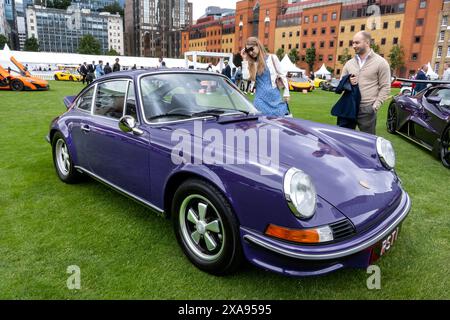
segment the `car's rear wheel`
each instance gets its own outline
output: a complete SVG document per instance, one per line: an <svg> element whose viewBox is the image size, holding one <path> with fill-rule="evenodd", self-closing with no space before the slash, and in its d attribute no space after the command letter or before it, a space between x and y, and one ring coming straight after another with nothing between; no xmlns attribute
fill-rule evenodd
<svg viewBox="0 0 450 320"><path fill-rule="evenodd" d="M69 79L71 81L73 81L74 80L72 76L70 76Z"/></svg>
<svg viewBox="0 0 450 320"><path fill-rule="evenodd" d="M72 159L66 141L61 133L57 132L53 137L52 142L52 148L53 160L57 175L64 182L70 184L78 182L81 175L74 167Z"/></svg>
<svg viewBox="0 0 450 320"><path fill-rule="evenodd" d="M12 81L10 85L11 89L11 90L16 91L22 91L24 87L24 84L19 80L16 79Z"/></svg>
<svg viewBox="0 0 450 320"><path fill-rule="evenodd" d="M57 75L54 75L54 80L58 81L59 79Z"/></svg>
<svg viewBox="0 0 450 320"><path fill-rule="evenodd" d="M321 90L324 86L323 82L320 82L319 84L319 88L321 88Z"/></svg>
<svg viewBox="0 0 450 320"><path fill-rule="evenodd" d="M394 103L392 103L389 107L388 112L386 125L387 127L387 131L392 134L395 134L397 129L398 119L396 107Z"/></svg>
<svg viewBox="0 0 450 320"><path fill-rule="evenodd" d="M172 206L172 215L174 230L178 241L183 251L191 262L200 269L215 275L223 275L232 273L239 267L243 256L240 240L238 223L226 198L212 185L201 180L195 179L184 182L175 193Z"/></svg>
<svg viewBox="0 0 450 320"><path fill-rule="evenodd" d="M450 169L450 126L445 129L441 139L441 144L440 157L442 162L445 167Z"/></svg>

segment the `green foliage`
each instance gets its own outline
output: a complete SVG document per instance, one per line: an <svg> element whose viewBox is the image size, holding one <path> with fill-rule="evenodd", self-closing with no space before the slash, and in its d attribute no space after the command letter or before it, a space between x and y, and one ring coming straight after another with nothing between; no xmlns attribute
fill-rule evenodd
<svg viewBox="0 0 450 320"><path fill-rule="evenodd" d="M112 14L114 14L118 13L122 16L124 16L124 10L117 1L113 3L113 4L105 6L101 11L108 12Z"/></svg>
<svg viewBox="0 0 450 320"><path fill-rule="evenodd" d="M66 10L71 4L71 0L47 0L47 2L46 3L48 8L53 8Z"/></svg>
<svg viewBox="0 0 450 320"><path fill-rule="evenodd" d="M39 44L37 39L33 36L30 38L29 38L25 41L24 48L25 51L29 51L38 52L39 50Z"/></svg>
<svg viewBox="0 0 450 320"><path fill-rule="evenodd" d="M283 48L279 48L276 52L276 54L280 61L284 58L285 52Z"/></svg>
<svg viewBox="0 0 450 320"><path fill-rule="evenodd" d="M293 63L296 64L300 59L299 54L296 48L292 48L288 55L288 56Z"/></svg>
<svg viewBox="0 0 450 320"><path fill-rule="evenodd" d="M316 60L316 51L315 47L311 47L306 50L306 56L305 60L308 65L311 72L314 72L313 68Z"/></svg>
<svg viewBox="0 0 450 320"><path fill-rule="evenodd" d="M370 46L370 47L374 52L378 54L380 53L380 49L379 45L373 42Z"/></svg>
<svg viewBox="0 0 450 320"><path fill-rule="evenodd" d="M345 65L348 61L352 59L352 55L349 53L349 49L347 48L345 48L342 55L339 58L339 62L343 65Z"/></svg>
<svg viewBox="0 0 450 320"><path fill-rule="evenodd" d="M8 39L5 35L1 35L0 33L0 50L3 50L4 46L9 43Z"/></svg>
<svg viewBox="0 0 450 320"><path fill-rule="evenodd" d="M101 53L101 46L99 41L91 35L89 34L90 35L86 35L81 38L78 50L78 53L83 54L87 54L100 55Z"/></svg>
<svg viewBox="0 0 450 320"><path fill-rule="evenodd" d="M405 66L405 64L403 48L397 45L393 46L388 57L390 62L391 69L395 71Z"/></svg>
<svg viewBox="0 0 450 320"><path fill-rule="evenodd" d="M121 54L119 53L114 49L111 47L106 53L106 55L111 56L118 56Z"/></svg>

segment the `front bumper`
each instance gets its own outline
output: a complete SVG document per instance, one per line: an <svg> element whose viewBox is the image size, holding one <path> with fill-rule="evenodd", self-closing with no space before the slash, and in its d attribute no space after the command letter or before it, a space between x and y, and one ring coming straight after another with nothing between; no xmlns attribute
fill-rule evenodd
<svg viewBox="0 0 450 320"><path fill-rule="evenodd" d="M372 247L389 235L396 228L401 224L410 212L411 202L407 193L403 191L400 203L391 215L373 228L344 241L339 242L326 245L318 245L308 246L295 244L282 241L267 236L256 231L241 227L241 235L244 240L243 243L244 251L248 260L261 267L277 272L303 276L323 274L345 267L358 267L363 268L369 265Z"/></svg>

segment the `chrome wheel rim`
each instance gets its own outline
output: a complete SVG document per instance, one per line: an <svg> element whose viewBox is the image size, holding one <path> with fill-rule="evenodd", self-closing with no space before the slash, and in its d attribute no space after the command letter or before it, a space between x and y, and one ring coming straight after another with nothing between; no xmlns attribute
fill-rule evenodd
<svg viewBox="0 0 450 320"><path fill-rule="evenodd" d="M66 176L69 174L70 168L70 158L66 143L61 139L59 139L56 144L55 152L56 154L56 160L58 169L62 175Z"/></svg>
<svg viewBox="0 0 450 320"><path fill-rule="evenodd" d="M184 199L180 207L179 214L179 220L181 235L189 248L197 257L207 261L213 261L220 257L224 249L225 240L226 240L222 221L217 210L211 202L206 198L197 194L188 196Z"/></svg>
<svg viewBox="0 0 450 320"><path fill-rule="evenodd" d="M392 132L394 132L396 129L397 116L396 115L395 109L392 105L388 110L388 116L387 123L388 129Z"/></svg>

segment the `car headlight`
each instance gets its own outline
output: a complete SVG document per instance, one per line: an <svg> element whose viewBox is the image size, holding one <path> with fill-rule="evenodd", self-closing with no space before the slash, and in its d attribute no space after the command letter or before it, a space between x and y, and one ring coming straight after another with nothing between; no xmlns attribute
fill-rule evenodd
<svg viewBox="0 0 450 320"><path fill-rule="evenodd" d="M316 208L317 196L315 188L309 175L308 175L301 170L296 168L291 168L286 172L284 179L284 193L289 206L293 213L299 218L306 219L310 218L314 215Z"/></svg>
<svg viewBox="0 0 450 320"><path fill-rule="evenodd" d="M385 167L389 169L394 169L396 160L395 156L395 152L391 142L383 138L379 137L378 136L376 144L378 156Z"/></svg>

